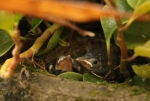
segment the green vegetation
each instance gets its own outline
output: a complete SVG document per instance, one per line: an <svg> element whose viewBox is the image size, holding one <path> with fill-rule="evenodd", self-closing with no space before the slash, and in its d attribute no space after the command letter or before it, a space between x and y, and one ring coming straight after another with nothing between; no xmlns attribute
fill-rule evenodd
<svg viewBox="0 0 150 101"><path fill-rule="evenodd" d="M110 46L112 37L114 39L116 44L119 46L121 53L120 64L119 68L120 72L124 77L126 79L130 79L132 85L144 86L148 86L150 81L150 67L149 63L145 64L146 63L140 64L131 64L133 69L136 75L132 78L127 68L127 64L133 60L138 57L143 57L149 60L150 56L150 29L149 31L150 23L149 19L150 4L150 0L115 0L104 0L106 4L103 8L97 8L96 4L83 2L83 4L89 4L90 6L78 5L74 6L74 3L64 4L73 9L70 10L77 12L82 11L88 11L83 17L82 13L75 16L71 14L66 15L62 13L56 12L60 10L59 5L57 6L55 11L47 11L48 14L53 14L51 16L58 17L58 20L54 20L53 17L51 18L47 17L45 9L38 10L40 7L37 8L37 14L27 9L29 5L23 9L14 8L17 7L19 8L19 4L12 8L8 6L1 6L7 2L1 1L2 4L0 4L2 10L0 12L0 56L2 57L14 47L14 49L12 52L12 58L7 59L3 65L0 71L0 76L5 79L8 79L12 77L13 73L18 65L22 58L30 58L35 56L33 55L41 56L46 55L52 51L56 47L59 45L65 46L69 46L71 43L64 41L69 35L69 28L76 30L80 34L84 36L89 36L91 37L95 35L93 33L79 28L75 25L68 21L84 22L93 20L97 19L97 16L100 17L100 23L101 23L106 41L106 45L108 58L108 65L110 68L110 72L113 78L117 77L113 66L112 65L111 52L110 54L111 49ZM86 73L82 75L74 72L66 72L58 75L58 77L76 80L82 81L86 81L96 83L101 83L105 81L101 78L90 73ZM29 29L26 33L31 33L36 37L33 39L21 34L19 30L19 24L24 17L28 23ZM22 47L21 41L26 41L30 42L31 40L35 40L31 47L27 50L22 50L26 52L21 53L21 45ZM60 2L52 1L45 2L41 1L41 3L54 4L58 4ZM128 50L133 50L134 52L133 56L128 56ZM30 69L30 71L37 71L41 72L45 74L47 72L43 72L37 69L33 70ZM42 24L44 24L45 29L38 27ZM23 16L27 14L35 17L29 17ZM134 90L137 94L144 91L140 91ZM10 2L15 3L17 0L10 0ZM26 2L31 3L31 1L18 1L21 2ZM48 22L50 21L54 22L53 24ZM40 2L33 1L32 2L38 3ZM97 14L101 12L101 16ZM12 13L16 11L18 13ZM70 28L63 27L65 26ZM78 2L79 4L82 2ZM93 15L90 13L91 11ZM88 16L92 16L89 18ZM107 95L107 93L103 95Z"/></svg>

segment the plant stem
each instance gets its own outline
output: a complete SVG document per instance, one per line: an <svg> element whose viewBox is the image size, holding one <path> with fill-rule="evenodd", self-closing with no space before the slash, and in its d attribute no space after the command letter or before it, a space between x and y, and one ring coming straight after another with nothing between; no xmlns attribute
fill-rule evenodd
<svg viewBox="0 0 150 101"><path fill-rule="evenodd" d="M110 50L110 42L106 42L107 50L108 64L107 62L109 69L109 70L111 74L111 78L113 79L117 76L116 75L113 65L112 67L112 62Z"/></svg>
<svg viewBox="0 0 150 101"><path fill-rule="evenodd" d="M32 46L26 51L20 54L21 45L19 44L21 44L20 39L20 35L15 34L11 34L13 35L12 38L15 44L15 47L12 53L13 55L13 57L6 60L4 64L2 66L0 70L0 77L6 79L7 79L11 78L17 66L20 61L20 57L21 59L24 58L29 58L31 57L38 52L38 51L44 43L54 32L60 28L61 28L61 26L57 24L53 24L50 28L46 29L42 35L38 38L36 40Z"/></svg>
<svg viewBox="0 0 150 101"><path fill-rule="evenodd" d="M127 60L128 56L127 53L127 49L123 34L124 30L123 31L123 27L120 16L114 16L114 18L118 27L117 40L119 44L121 52L121 56L120 69L120 73L124 75L125 79L126 79L130 78L130 74L128 70L127 71L127 67L126 63L127 65ZM106 3L110 9L115 10L117 11L117 7L115 1L113 0L105 0Z"/></svg>

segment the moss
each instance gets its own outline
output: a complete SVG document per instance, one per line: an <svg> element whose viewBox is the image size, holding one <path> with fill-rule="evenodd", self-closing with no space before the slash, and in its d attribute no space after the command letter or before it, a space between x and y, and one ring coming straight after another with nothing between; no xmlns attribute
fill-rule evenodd
<svg viewBox="0 0 150 101"><path fill-rule="evenodd" d="M95 97L95 96L100 94L100 91L95 91L91 92L90 96L91 94L91 97Z"/></svg>
<svg viewBox="0 0 150 101"><path fill-rule="evenodd" d="M91 92L90 96L91 94L91 97L94 97L98 95L99 96L111 96L111 92L107 90L108 91L95 91Z"/></svg>
<svg viewBox="0 0 150 101"><path fill-rule="evenodd" d="M150 99L150 92L147 92L147 98Z"/></svg>
<svg viewBox="0 0 150 101"><path fill-rule="evenodd" d="M106 91L100 94L103 96L109 96L110 97L111 96L111 92L110 91Z"/></svg>
<svg viewBox="0 0 150 101"><path fill-rule="evenodd" d="M146 92L145 88L140 88L136 86L134 87L132 87L130 95L135 96L133 95L138 95L142 93L145 93Z"/></svg>
<svg viewBox="0 0 150 101"><path fill-rule="evenodd" d="M89 99L77 98L76 101L96 101L92 99Z"/></svg>

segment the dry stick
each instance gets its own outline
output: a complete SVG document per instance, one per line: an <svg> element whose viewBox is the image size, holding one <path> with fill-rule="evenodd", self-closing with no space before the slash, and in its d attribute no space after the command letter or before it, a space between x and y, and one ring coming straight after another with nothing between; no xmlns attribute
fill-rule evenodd
<svg viewBox="0 0 150 101"><path fill-rule="evenodd" d="M121 52L121 57L120 70L121 74L123 74L125 78L126 79L130 78L130 74L128 70L127 69L127 65L126 67L128 55L127 54L127 49L124 38L123 33L124 29L123 31L123 26L121 20L119 16L114 16L114 18L116 22L118 27L117 40L119 44ZM105 0L105 1L109 8L115 10L113 9L117 10L117 9L116 5L115 0Z"/></svg>
<svg viewBox="0 0 150 101"><path fill-rule="evenodd" d="M19 56L20 58L28 58L32 57L34 53L36 54L43 44L54 32L60 28L61 28L61 26L57 24L53 24L50 28L46 29L42 35L38 38L36 40L32 46L31 47L31 48L24 52L20 54L20 57L19 55L20 51L21 44L20 41L20 36L19 36L15 34L14 34L13 38L12 36L14 43L15 41L15 49L13 51L13 58L11 58L7 59L3 65L2 66L0 72L0 77L5 78L3 79L8 79L12 77L13 73L15 70L17 66L20 61Z"/></svg>

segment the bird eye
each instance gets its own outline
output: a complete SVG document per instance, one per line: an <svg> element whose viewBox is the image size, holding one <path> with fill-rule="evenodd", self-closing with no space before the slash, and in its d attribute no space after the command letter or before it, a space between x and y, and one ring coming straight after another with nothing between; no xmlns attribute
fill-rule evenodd
<svg viewBox="0 0 150 101"><path fill-rule="evenodd" d="M97 61L93 61L93 64L97 64Z"/></svg>

